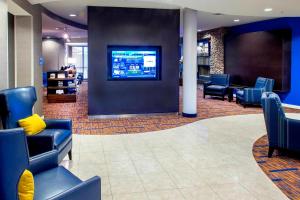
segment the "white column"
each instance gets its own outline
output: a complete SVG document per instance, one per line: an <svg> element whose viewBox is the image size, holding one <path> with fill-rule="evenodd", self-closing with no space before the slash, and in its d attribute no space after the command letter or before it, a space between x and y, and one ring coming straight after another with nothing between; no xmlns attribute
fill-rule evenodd
<svg viewBox="0 0 300 200"><path fill-rule="evenodd" d="M6 89L9 87L8 80L8 14L7 1L5 0L0 0L0 51L0 78L0 90L5 89Z"/></svg>
<svg viewBox="0 0 300 200"><path fill-rule="evenodd" d="M197 10L187 9L187 8L183 10L183 116L188 117L196 117L197 115L197 57Z"/></svg>

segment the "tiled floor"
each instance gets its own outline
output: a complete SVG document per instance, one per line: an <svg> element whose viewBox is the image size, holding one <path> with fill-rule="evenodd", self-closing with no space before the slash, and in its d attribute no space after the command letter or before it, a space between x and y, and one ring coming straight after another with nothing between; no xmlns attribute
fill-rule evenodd
<svg viewBox="0 0 300 200"><path fill-rule="evenodd" d="M200 86L198 90L198 117L193 119L185 118L180 115L164 115L141 117L137 117L128 119L120 119L92 120L88 119L88 115L87 110L88 106L87 97L87 84L85 81L80 87L76 103L54 104L48 104L46 98L44 102L44 114L46 118L71 118L73 121L73 133L77 134L92 135L104 135L121 134L138 133L162 130L177 127L203 119L223 116L247 114L254 114L263 112L261 108L244 108L234 102L223 101L219 99L207 97L206 99L202 99L202 91ZM180 102L180 108L182 107Z"/></svg>
<svg viewBox="0 0 300 200"><path fill-rule="evenodd" d="M253 157L252 146L255 141L266 133L262 114L249 115L224 117L204 120L172 129L140 134L131 134L106 136L94 135L74 135L74 157L73 161L64 160L63 164L82 179L86 179L94 175L99 175L102 179L102 200L206 200L283 200L287 198L260 169Z"/></svg>
<svg viewBox="0 0 300 200"><path fill-rule="evenodd" d="M300 187L299 183L300 177L300 160L299 155L292 155L289 153L286 155L280 155L276 150L272 158L267 158L268 150L268 142L267 135L259 139L254 143L253 148L253 154L258 164L262 169L275 184L291 199L300 199ZM293 118L300 119L299 114L288 114L288 117Z"/></svg>

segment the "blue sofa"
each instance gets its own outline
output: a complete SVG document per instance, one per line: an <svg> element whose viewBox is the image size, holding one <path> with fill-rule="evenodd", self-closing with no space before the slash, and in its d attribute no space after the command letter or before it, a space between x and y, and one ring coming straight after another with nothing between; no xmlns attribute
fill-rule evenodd
<svg viewBox="0 0 300 200"><path fill-rule="evenodd" d="M263 108L266 127L268 136L269 144L269 148L268 157L272 157L272 155L275 149L284 149L293 151L300 152L300 136L299 132L300 128L300 120L290 119L286 117L283 109L281 103L279 96L277 94L270 92L266 92L262 94L261 103Z"/></svg>
<svg viewBox="0 0 300 200"><path fill-rule="evenodd" d="M246 88L238 90L237 89L236 96L236 101L237 103L241 103L245 107L247 105L261 105L261 99L263 92L272 92L273 90L274 85L274 81L275 80L261 77L258 77L255 84L254 88Z"/></svg>
<svg viewBox="0 0 300 200"><path fill-rule="evenodd" d="M58 161L61 162L68 153L70 160L72 159L72 120L56 120L46 119L46 129L40 133L34 136L27 136L28 143L30 156L34 156L44 152L49 151L54 149L58 150ZM17 88L0 91L0 114L4 130L5 129L19 128L18 120L31 116L32 114L33 107L37 99L36 92L34 87L24 87L22 88Z"/></svg>
<svg viewBox="0 0 300 200"><path fill-rule="evenodd" d="M101 182L99 177L94 177L86 181L82 181L62 166L58 166L58 162L57 157L58 151L55 150L48 152L29 158L25 134L22 128L17 129L0 130L0 148L1 146L0 154L0 199L5 200L18 200L18 192L17 190L20 177L25 169L27 169L31 171L34 177L34 184L35 188L34 195L34 200L44 200L48 199L55 200L80 200L84 199L91 200L101 200Z"/></svg>
<svg viewBox="0 0 300 200"><path fill-rule="evenodd" d="M223 101L227 94L229 85L230 85L230 75L226 74L214 74L210 75L209 81L204 83L203 86L203 97L204 99L206 95L217 96L222 97Z"/></svg>

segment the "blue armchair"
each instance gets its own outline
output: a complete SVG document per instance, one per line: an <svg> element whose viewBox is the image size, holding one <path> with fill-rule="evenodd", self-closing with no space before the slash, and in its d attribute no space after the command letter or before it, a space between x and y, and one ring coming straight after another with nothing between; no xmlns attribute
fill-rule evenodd
<svg viewBox="0 0 300 200"><path fill-rule="evenodd" d="M230 84L230 75L226 74L212 74L209 81L204 83L203 94L204 99L206 95L216 96L220 96L224 101L224 98L226 95L228 91L228 88Z"/></svg>
<svg viewBox="0 0 300 200"><path fill-rule="evenodd" d="M261 99L263 92L272 92L273 90L274 85L274 81L275 80L266 78L260 77L258 77L254 88L246 88L239 90L237 90L236 95L236 101L237 103L241 103L245 107L247 105L261 105Z"/></svg>
<svg viewBox="0 0 300 200"><path fill-rule="evenodd" d="M72 159L72 120L56 120L46 119L46 129L40 133L34 136L27 136L27 141L28 143L30 156L34 156L54 149L58 150L58 161L61 162L68 153L70 160ZM17 88L0 91L0 113L3 126L4 130L5 129L19 128L18 120L31 116L32 114L33 107L37 99L36 92L34 87L25 87L23 88Z"/></svg>
<svg viewBox="0 0 300 200"><path fill-rule="evenodd" d="M18 200L18 192L17 190L20 177L25 169L27 169L31 171L34 177L34 183L35 187L34 196L34 200L43 200L47 199L56 200L83 200L81 199L97 200L101 200L101 182L99 177L94 177L86 181L82 181L63 167L58 165L57 155L59 151L55 150L48 152L29 158L25 135L23 129L18 129L0 130L0 159L1 163L0 168L0 197L4 200Z"/></svg>
<svg viewBox="0 0 300 200"><path fill-rule="evenodd" d="M268 136L269 144L269 148L268 157L272 157L272 155L275 149L284 149L293 151L300 152L300 136L299 132L300 128L300 120L290 119L286 117L283 108L282 108L280 99L278 95L274 93L270 92L265 92L262 96L261 101L264 113L265 122Z"/></svg>

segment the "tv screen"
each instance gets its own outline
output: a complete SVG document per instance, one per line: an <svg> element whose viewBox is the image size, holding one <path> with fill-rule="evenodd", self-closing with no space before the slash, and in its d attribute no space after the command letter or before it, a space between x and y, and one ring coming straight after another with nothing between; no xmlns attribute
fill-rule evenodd
<svg viewBox="0 0 300 200"><path fill-rule="evenodd" d="M160 77L160 47L148 46L108 46L108 64L109 80L123 80L133 79L148 80L158 80Z"/></svg>

